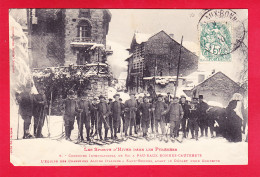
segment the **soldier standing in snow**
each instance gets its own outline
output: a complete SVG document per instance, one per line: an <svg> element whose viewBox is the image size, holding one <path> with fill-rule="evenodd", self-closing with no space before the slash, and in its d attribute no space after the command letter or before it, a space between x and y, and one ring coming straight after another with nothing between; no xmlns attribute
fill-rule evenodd
<svg viewBox="0 0 260 177"><path fill-rule="evenodd" d="M197 108L198 103L197 98L193 98L193 101L192 99L191 104L189 110L189 119L188 117L189 124L188 122L191 131L192 139L194 139L194 130L195 132L195 137L197 141L198 139L198 133L199 129L198 122L199 114Z"/></svg>
<svg viewBox="0 0 260 177"><path fill-rule="evenodd" d="M132 133L132 126L135 126L137 106L137 103L135 99L135 94L131 93L130 95L130 99L125 102L125 136L129 136L127 134L128 128L130 125L130 130L129 134L131 137ZM137 134L136 129L135 130L135 134Z"/></svg>
<svg viewBox="0 0 260 177"><path fill-rule="evenodd" d="M100 99L100 103L98 105L98 110L97 108L98 114L97 121L98 129L98 133L100 137L100 140L103 140L102 135L102 124L104 125L105 131L105 140L107 140L107 136L109 128L109 116L110 112L109 107L105 100L105 97L101 95L99 98Z"/></svg>
<svg viewBox="0 0 260 177"><path fill-rule="evenodd" d="M91 117L91 136L93 136L97 134L97 111L98 107L97 98L94 98L92 102ZM95 134L93 131L95 127Z"/></svg>
<svg viewBox="0 0 260 177"><path fill-rule="evenodd" d="M74 125L75 117L77 113L78 109L78 105L74 95L74 91L70 90L69 93L68 97L64 102L65 111L64 116L65 132L66 140L67 140L71 141L70 136L71 136L71 132L74 128Z"/></svg>
<svg viewBox="0 0 260 177"><path fill-rule="evenodd" d="M163 114L163 113L167 108L168 107L166 103L163 102L163 97L162 95L158 95L158 99L153 105L153 109L154 115L153 113L154 119L155 129L158 136L158 126L160 123L160 127L162 135L163 136L164 136L166 132L165 133L165 128L166 124L165 117Z"/></svg>
<svg viewBox="0 0 260 177"><path fill-rule="evenodd" d="M173 138L173 134L174 134L174 138L177 138L178 130L179 130L180 122L183 117L183 111L182 107L179 103L179 101L178 97L175 97L166 110L162 113L165 114L169 113L170 133L171 138Z"/></svg>
<svg viewBox="0 0 260 177"><path fill-rule="evenodd" d="M141 124L143 132L143 137L146 137L148 132L148 130L150 123L151 119L150 114L152 106L151 102L150 104L149 102L149 98L145 96L144 99L144 103L142 103L140 104L138 110L139 108L142 117L141 122Z"/></svg>
<svg viewBox="0 0 260 177"><path fill-rule="evenodd" d="M28 82L25 87L24 91L20 93L17 99L17 100L19 104L19 112L21 116L24 121L24 134L23 139L32 138L32 136L29 132L29 128L31 123L31 119L33 114L33 96L31 94L31 84L32 83Z"/></svg>
<svg viewBox="0 0 260 177"><path fill-rule="evenodd" d="M112 119L111 134L111 138L117 138L117 132L119 125L120 120L121 122L120 118L122 111L121 103L120 103L119 99L120 95L119 94L115 94L114 97L115 101L110 104L111 112ZM114 134L113 136L113 132L114 130Z"/></svg>
<svg viewBox="0 0 260 177"><path fill-rule="evenodd" d="M46 97L42 88L39 89L39 94L35 94L33 98L34 103L33 106L34 125L34 136L38 138L42 138L43 137L42 132L42 127L43 127L46 114L47 102Z"/></svg>
<svg viewBox="0 0 260 177"><path fill-rule="evenodd" d="M205 133L206 138L208 135L208 122L207 111L209 107L208 104L203 101L203 95L199 95L199 102L197 106L198 111L199 115L199 126L201 130L201 137L205 136L204 135L204 131Z"/></svg>
<svg viewBox="0 0 260 177"><path fill-rule="evenodd" d="M83 92L83 96L79 99L78 103L78 107L79 113L77 116L77 121L79 129L80 135L80 140L83 141L84 141L83 134L83 127L85 123L86 132L87 136L87 141L90 141L90 124L91 118L90 113L92 106L90 102L87 98L87 92Z"/></svg>
<svg viewBox="0 0 260 177"><path fill-rule="evenodd" d="M182 107L184 114L182 119L181 122L182 129L183 133L183 137L186 138L187 135L188 137L189 126L188 128L187 124L189 113L189 106L187 102L186 103L186 98L185 96L181 96L180 103Z"/></svg>

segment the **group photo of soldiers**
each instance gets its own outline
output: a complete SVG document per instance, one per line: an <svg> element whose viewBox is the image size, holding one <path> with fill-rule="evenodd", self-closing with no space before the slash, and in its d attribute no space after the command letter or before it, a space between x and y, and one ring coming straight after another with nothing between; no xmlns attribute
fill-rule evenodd
<svg viewBox="0 0 260 177"><path fill-rule="evenodd" d="M69 90L67 97L60 102L60 106L62 107L63 127L54 127L62 129L62 134L57 139L64 139L78 143L103 142L119 142L129 140L145 139L148 141L155 139L166 142L170 141L173 142L177 141L181 143L185 139L193 139L197 141L202 137L210 137L208 138L222 137L226 139L230 142L241 142L247 123L247 111L244 106L240 97L234 95L226 108L208 105L204 100L202 94L197 97L193 97L189 102L184 95L179 97L173 96L168 92L166 97L158 93L154 97L144 94L144 96L137 96L133 93L129 93L130 98L124 102L118 93L109 99L102 95L95 97L91 100L88 98L89 91L84 91L79 94L75 91ZM49 108L44 89L38 87L38 94L31 94L32 84L28 83L25 87L23 92L16 95L17 101L19 105L19 113L24 122L23 139L38 138L45 138L42 134L42 128L46 123L48 130L48 137L50 137L49 122ZM75 140L71 135L74 130L79 134ZM33 135L30 134L30 128L33 128ZM76 120L77 128L73 127Z"/></svg>

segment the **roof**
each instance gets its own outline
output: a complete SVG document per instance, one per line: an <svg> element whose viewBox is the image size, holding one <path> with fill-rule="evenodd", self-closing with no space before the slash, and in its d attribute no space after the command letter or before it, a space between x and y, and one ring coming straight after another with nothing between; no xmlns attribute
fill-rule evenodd
<svg viewBox="0 0 260 177"><path fill-rule="evenodd" d="M153 35L151 34L137 33L135 33L134 36L135 39L138 44L140 44L144 42L148 41L148 39Z"/></svg>
<svg viewBox="0 0 260 177"><path fill-rule="evenodd" d="M241 86L230 78L220 71L212 75L206 79L202 82L195 86L192 90L193 90L202 85L210 79L216 76L217 75L221 74L222 75L232 82L232 83L238 87L239 87Z"/></svg>

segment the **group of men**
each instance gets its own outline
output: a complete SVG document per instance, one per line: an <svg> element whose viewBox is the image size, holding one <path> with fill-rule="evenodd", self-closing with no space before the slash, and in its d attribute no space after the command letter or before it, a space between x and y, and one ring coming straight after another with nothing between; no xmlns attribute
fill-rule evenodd
<svg viewBox="0 0 260 177"><path fill-rule="evenodd" d="M207 111L209 107L203 100L203 96L201 95L197 98L193 98L190 103L187 102L185 96L171 98L170 93L165 97L159 94L155 100L147 96L136 98L134 93L130 93L130 99L123 103L119 94L114 94L114 102L111 98L107 103L105 96L100 95L98 99L94 98L92 101L88 99L88 93L84 92L77 98L75 91L70 90L68 96L62 103L64 112L65 138L70 141L71 133L74 128L74 123L76 118L79 130L78 137L82 142L84 139L83 132L83 128L85 125L86 133L86 137L87 141L90 141L90 137L97 135L99 139L103 140L103 134L106 141L109 138L117 139L118 133L124 133L127 137L142 131L142 136L147 137L148 135L148 130L150 127L152 132L157 134L158 137L165 138L169 135L173 139L177 138L179 135L180 126L184 138L186 138L190 129L192 138L198 140L198 135L199 127L201 130L201 136L208 135L208 128ZM30 94L31 89L31 85L26 85L25 91L19 94L17 98L20 107L19 111L24 121L24 134L23 138L29 138L33 137L29 132L32 115L34 118L34 136L39 138L43 137L41 131L46 117L47 107L47 101L43 89L39 89L39 94L34 95ZM112 135L108 137L108 132Z"/></svg>
<svg viewBox="0 0 260 177"><path fill-rule="evenodd" d="M189 131L191 131L192 138L198 140L198 135L199 127L201 130L201 136L208 135L208 128L207 111L209 107L203 100L203 96L201 95L197 98L193 98L190 103L187 102L185 96L172 98L169 93L165 99L162 95L158 95L156 100L154 101L149 97L146 96L136 99L135 94L130 93L130 99L123 103L119 94L114 94L114 101L110 98L107 103L105 96L99 96L99 100L95 98L92 101L88 100L88 95L85 91L80 97L76 98L76 94L71 90L68 97L64 102L64 111L65 131L66 139L70 141L70 136L73 129L74 122L76 117L79 129L79 137L82 142L84 140L83 131L83 127L85 124L87 139L87 141L90 141L90 137L97 135L100 140L103 140L103 134L105 140L110 139L117 139L117 134L121 132L125 134L125 136L134 136L132 135L142 131L144 137L148 137L148 130L150 127L152 132L156 133L158 137L165 138L165 140L169 134L173 140L179 136L180 125L183 133L183 137L186 138ZM112 135L108 138L108 132Z"/></svg>

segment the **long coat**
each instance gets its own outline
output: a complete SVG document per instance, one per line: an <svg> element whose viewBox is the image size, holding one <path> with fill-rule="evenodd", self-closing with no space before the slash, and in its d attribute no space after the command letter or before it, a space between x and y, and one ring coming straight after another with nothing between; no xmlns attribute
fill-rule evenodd
<svg viewBox="0 0 260 177"><path fill-rule="evenodd" d="M72 98L68 98L64 101L65 111L65 115L70 116L76 116L78 109L78 105L76 99Z"/></svg>
<svg viewBox="0 0 260 177"><path fill-rule="evenodd" d="M142 120L145 121L149 121L150 119L150 114L149 116L150 112L151 107L152 109L152 104L150 103L142 103L140 104L138 109L141 111L142 115Z"/></svg>
<svg viewBox="0 0 260 177"><path fill-rule="evenodd" d="M33 114L33 95L32 97L31 93L27 92L24 92L20 93L18 101L19 105L19 111L22 116L32 116Z"/></svg>
<svg viewBox="0 0 260 177"><path fill-rule="evenodd" d="M122 112L122 103L118 102L119 101L115 101L113 102L112 102L110 106L111 110L111 112L113 120L117 120L121 118L120 117Z"/></svg>
<svg viewBox="0 0 260 177"><path fill-rule="evenodd" d="M125 104L125 118L127 119L131 119L135 118L135 116L137 109L137 104L136 100L132 100L130 99L126 101Z"/></svg>
<svg viewBox="0 0 260 177"><path fill-rule="evenodd" d="M161 120L159 119L164 118L163 115L163 113L167 108L168 107L167 104L161 101L156 101L153 105L154 110L155 108L154 112L154 116L156 120Z"/></svg>
<svg viewBox="0 0 260 177"><path fill-rule="evenodd" d="M92 103L91 105L90 101L81 99L78 101L78 109L81 109L83 114L85 114L88 118L90 114L90 112L92 109Z"/></svg>
<svg viewBox="0 0 260 177"><path fill-rule="evenodd" d="M165 112L166 115L168 112L170 117L169 118L170 121L180 121L178 120L182 119L184 113L182 107L179 103L170 103L170 104Z"/></svg>

